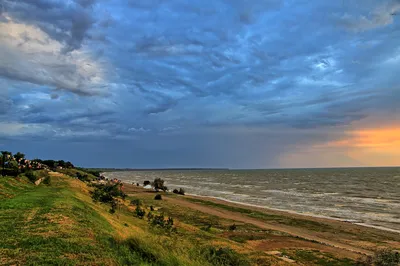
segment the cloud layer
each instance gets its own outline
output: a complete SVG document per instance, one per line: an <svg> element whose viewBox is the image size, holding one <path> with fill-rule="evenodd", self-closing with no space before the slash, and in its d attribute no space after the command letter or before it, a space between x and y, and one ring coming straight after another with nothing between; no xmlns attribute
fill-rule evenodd
<svg viewBox="0 0 400 266"><path fill-rule="evenodd" d="M399 115L400 77L396 72L400 65L400 30L397 14L400 10L400 2L396 0L374 1L305 1L283 0L225 1L138 0L132 1L77 0L73 1L47 0L5 0L0 3L0 139L15 149L23 142L42 146L61 142L70 147L70 143L89 143L94 160L82 158L82 164L100 165L108 161L97 155L101 145L127 159L118 166L199 166L258 167L291 166L290 161L281 159L289 153L316 143L338 141L356 124L373 117L378 120ZM132 148L144 155L141 159L129 153ZM77 150L66 149L65 157Z"/></svg>

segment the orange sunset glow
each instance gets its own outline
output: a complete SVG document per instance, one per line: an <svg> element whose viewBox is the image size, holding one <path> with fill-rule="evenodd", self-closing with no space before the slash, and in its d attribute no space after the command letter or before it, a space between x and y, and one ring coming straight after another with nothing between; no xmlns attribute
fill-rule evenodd
<svg viewBox="0 0 400 266"><path fill-rule="evenodd" d="M351 147L366 148L371 149L388 151L393 150L400 150L400 127L395 127L393 128L383 128L373 129L357 130L348 132L349 138L347 139L332 142L322 145L323 146L333 147L338 146Z"/></svg>
<svg viewBox="0 0 400 266"><path fill-rule="evenodd" d="M321 148L338 148L342 150L351 158L364 164L370 166L395 166L400 165L400 127L393 127L369 129L363 129L351 131L348 132L348 138L315 146Z"/></svg>
<svg viewBox="0 0 400 266"><path fill-rule="evenodd" d="M400 166L400 126L392 126L390 127L374 128L356 129L347 131L344 137L340 139L323 143L319 143L311 146L298 147L297 152L291 152L281 157L281 165L292 165L295 167L321 167L334 166L339 167L362 166Z"/></svg>

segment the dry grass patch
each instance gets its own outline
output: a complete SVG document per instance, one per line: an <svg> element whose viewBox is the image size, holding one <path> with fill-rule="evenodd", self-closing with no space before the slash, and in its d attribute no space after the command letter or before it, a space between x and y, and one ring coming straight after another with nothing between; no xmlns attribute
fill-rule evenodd
<svg viewBox="0 0 400 266"><path fill-rule="evenodd" d="M57 224L68 227L72 227L75 225L75 221L69 217L61 214L59 214L48 213L43 216L48 219L49 222Z"/></svg>
<svg viewBox="0 0 400 266"><path fill-rule="evenodd" d="M29 212L28 212L25 219L26 223L27 223L31 222L36 215L39 209L40 208L34 208Z"/></svg>

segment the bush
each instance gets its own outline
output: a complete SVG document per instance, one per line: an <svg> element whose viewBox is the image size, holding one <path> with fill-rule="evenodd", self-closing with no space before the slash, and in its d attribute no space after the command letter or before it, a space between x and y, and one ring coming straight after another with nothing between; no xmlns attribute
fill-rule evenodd
<svg viewBox="0 0 400 266"><path fill-rule="evenodd" d="M80 180L84 182L90 182L91 180L91 178L89 178L88 174L81 174L80 172L76 172L76 177Z"/></svg>
<svg viewBox="0 0 400 266"><path fill-rule="evenodd" d="M37 178L37 177L33 171L32 170L28 170L30 171L25 172L25 175L29 180L30 181L33 183L36 182Z"/></svg>
<svg viewBox="0 0 400 266"><path fill-rule="evenodd" d="M147 180L145 182L144 180L143 186L151 185L151 182Z"/></svg>
<svg viewBox="0 0 400 266"><path fill-rule="evenodd" d="M46 174L46 175L43 180L43 182L44 184L49 185L51 184L51 179L50 175Z"/></svg>
<svg viewBox="0 0 400 266"><path fill-rule="evenodd" d="M165 228L168 229L172 229L174 224L174 222L173 218L169 217L168 218L165 224Z"/></svg>
<svg viewBox="0 0 400 266"><path fill-rule="evenodd" d="M99 185L95 185L95 189L92 193L91 191L92 198L95 202L99 201L105 203L110 203L113 201L114 197L118 197L125 198L126 194L121 191L119 185L119 184L112 185L108 185L98 184Z"/></svg>
<svg viewBox="0 0 400 266"><path fill-rule="evenodd" d="M101 172L97 170L91 169L83 169L85 168L81 169L80 170L93 175L97 177L100 177L101 176Z"/></svg>
<svg viewBox="0 0 400 266"><path fill-rule="evenodd" d="M141 210L140 206L137 206L135 210L135 213L138 218L143 219L144 215L145 217L146 212L142 209Z"/></svg>
<svg viewBox="0 0 400 266"><path fill-rule="evenodd" d="M118 206L118 202L116 200L112 200L111 203L111 209L108 211L112 214L113 214L115 213Z"/></svg>
<svg viewBox="0 0 400 266"><path fill-rule="evenodd" d="M152 184L156 191L160 190L164 191L164 192L168 190L169 189L165 186L164 185L164 180L160 178L156 178L153 182Z"/></svg>
<svg viewBox="0 0 400 266"><path fill-rule="evenodd" d="M173 192L173 193L183 195L185 195L185 190L182 188L181 187L178 191L178 189L174 189Z"/></svg>
<svg viewBox="0 0 400 266"><path fill-rule="evenodd" d="M369 266L373 265L376 266L396 266L400 265L400 256L399 252L396 252L389 249L385 249L377 252L372 257L370 256L365 259L361 259L357 261L356 265L363 266Z"/></svg>
<svg viewBox="0 0 400 266"><path fill-rule="evenodd" d="M157 194L154 199L157 200L162 200L162 196L159 194Z"/></svg>
<svg viewBox="0 0 400 266"><path fill-rule="evenodd" d="M108 211L113 214L116 210L118 205L118 200L117 202L116 197L120 197L124 199L127 195L120 190L120 184L110 185L96 184L98 185L94 185L95 189L94 191L90 192L92 198L94 202L110 203L112 208Z"/></svg>
<svg viewBox="0 0 400 266"><path fill-rule="evenodd" d="M158 226L163 227L164 225L164 217L161 213L160 215L156 215L152 216L150 220L149 221L150 224L154 226Z"/></svg>
<svg viewBox="0 0 400 266"><path fill-rule="evenodd" d="M6 168L2 170L1 169L1 173L5 175L3 176L8 176L17 177L19 173L19 169L18 168L16 169L12 168L10 169Z"/></svg>
<svg viewBox="0 0 400 266"><path fill-rule="evenodd" d="M238 227L234 224L233 224L229 226L229 230L232 231L236 230L237 228Z"/></svg>
<svg viewBox="0 0 400 266"><path fill-rule="evenodd" d="M169 217L168 217L166 221L165 218L163 214L158 215L154 215L149 213L148 216L148 218L150 225L162 228L168 230L174 229L173 228L174 221L173 218Z"/></svg>
<svg viewBox="0 0 400 266"><path fill-rule="evenodd" d="M141 206L142 205L142 201L139 199L134 199L130 201L131 206L132 205Z"/></svg>
<svg viewBox="0 0 400 266"><path fill-rule="evenodd" d="M201 252L202 256L209 262L213 265L230 266L245 266L250 265L249 261L239 254L233 250L229 248L220 248L218 249L212 246L208 246L204 248L203 248Z"/></svg>
<svg viewBox="0 0 400 266"><path fill-rule="evenodd" d="M400 256L399 252L395 252L389 249L383 249L385 250L378 251L374 256L372 259L373 264L376 266L398 266L400 263Z"/></svg>
<svg viewBox="0 0 400 266"><path fill-rule="evenodd" d="M210 224L206 225L205 227L201 228L203 231L210 232L212 227L212 225Z"/></svg>

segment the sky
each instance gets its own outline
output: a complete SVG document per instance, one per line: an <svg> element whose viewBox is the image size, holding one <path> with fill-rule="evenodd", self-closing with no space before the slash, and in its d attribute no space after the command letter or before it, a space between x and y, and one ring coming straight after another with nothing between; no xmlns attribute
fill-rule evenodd
<svg viewBox="0 0 400 266"><path fill-rule="evenodd" d="M0 150L23 151L29 158L64 159L85 167L119 167L142 168L187 167L271 168L373 166L400 166L400 0L348 0L332 1L310 0L18 0L0 0Z"/></svg>

